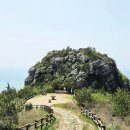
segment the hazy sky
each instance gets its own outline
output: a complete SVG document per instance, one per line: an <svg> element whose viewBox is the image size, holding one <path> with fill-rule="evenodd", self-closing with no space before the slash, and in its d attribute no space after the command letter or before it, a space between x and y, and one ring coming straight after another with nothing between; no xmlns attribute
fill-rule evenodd
<svg viewBox="0 0 130 130"><path fill-rule="evenodd" d="M109 56L115 59L119 68L124 72L129 73L130 71L130 8L130 0L20 0L0 0L0 70L12 69L24 70L28 70L29 67L33 65L43 57L44 57L47 52L51 50L65 48L69 46L73 48L79 48L91 46L96 48L99 52L105 53Z"/></svg>

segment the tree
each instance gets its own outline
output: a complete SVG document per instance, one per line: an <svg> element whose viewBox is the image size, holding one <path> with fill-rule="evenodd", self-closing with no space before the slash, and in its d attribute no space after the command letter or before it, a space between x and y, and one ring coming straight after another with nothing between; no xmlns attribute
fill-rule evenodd
<svg viewBox="0 0 130 130"><path fill-rule="evenodd" d="M5 128L10 130L13 129L14 125L17 124L18 120L17 116L17 112L16 107L14 102L13 102L16 95L16 90L10 87L10 86L8 83L7 90L3 91L0 95L0 120L1 124L4 124L3 128L4 126ZM2 125L1 126L2 128Z"/></svg>
<svg viewBox="0 0 130 130"><path fill-rule="evenodd" d="M62 79L58 77L55 77L57 78L53 80L51 84L54 89L54 90L62 88L61 87L62 83Z"/></svg>
<svg viewBox="0 0 130 130"><path fill-rule="evenodd" d="M33 88L29 86L25 86L24 88L18 91L18 94L19 98L23 98L24 99L33 95L34 95L33 90L32 92Z"/></svg>
<svg viewBox="0 0 130 130"><path fill-rule="evenodd" d="M74 88L76 83L74 82L76 82L73 77L67 77L64 82L64 87L66 87L68 92L70 93L72 88L73 90Z"/></svg>

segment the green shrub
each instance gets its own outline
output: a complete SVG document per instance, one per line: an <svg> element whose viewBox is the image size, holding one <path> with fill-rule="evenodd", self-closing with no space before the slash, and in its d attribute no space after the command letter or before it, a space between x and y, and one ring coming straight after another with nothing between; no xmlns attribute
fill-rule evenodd
<svg viewBox="0 0 130 130"><path fill-rule="evenodd" d="M113 97L114 112L118 115L122 117L127 116L130 112L130 96L128 91L127 90L123 90L119 89L115 92L115 95Z"/></svg>
<svg viewBox="0 0 130 130"><path fill-rule="evenodd" d="M19 98L23 98L30 97L30 95L33 95L32 91L32 87L28 86L24 86L24 88L18 91L18 96Z"/></svg>
<svg viewBox="0 0 130 130"><path fill-rule="evenodd" d="M39 86L31 86L32 88L32 92L34 95L38 95L41 94L41 90Z"/></svg>
<svg viewBox="0 0 130 130"><path fill-rule="evenodd" d="M27 111L33 109L33 107L31 103L25 105L25 110Z"/></svg>
<svg viewBox="0 0 130 130"><path fill-rule="evenodd" d="M112 99L112 95L106 92L101 90L98 90L96 91L91 94L94 102L97 103L110 103L111 99Z"/></svg>
<svg viewBox="0 0 130 130"><path fill-rule="evenodd" d="M80 71L85 71L89 69L90 68L89 63L84 63L86 64L78 64L77 68L79 72Z"/></svg>
<svg viewBox="0 0 130 130"><path fill-rule="evenodd" d="M92 98L91 93L92 93L91 89L84 88L81 90L77 90L75 93L75 98L77 101L79 105L83 105L87 102L92 102Z"/></svg>
<svg viewBox="0 0 130 130"><path fill-rule="evenodd" d="M44 91L45 92L49 93L54 92L54 90L53 86L49 85L45 85L43 86L44 88L43 87Z"/></svg>

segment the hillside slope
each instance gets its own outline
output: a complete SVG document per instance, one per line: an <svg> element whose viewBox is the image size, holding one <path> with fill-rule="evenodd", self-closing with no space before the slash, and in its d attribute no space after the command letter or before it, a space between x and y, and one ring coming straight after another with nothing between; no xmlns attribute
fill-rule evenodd
<svg viewBox="0 0 130 130"><path fill-rule="evenodd" d="M71 88L75 88L90 87L97 89L103 89L107 91L113 92L117 87L130 89L129 80L125 76L121 74L117 68L115 61L111 58L106 55L107 54L102 54L98 52L93 48L90 47L86 48L81 48L77 50L68 47L65 49L61 50L57 51L57 50L50 52L39 62L37 64L30 68L28 77L25 80L25 85L40 85L44 87L48 86L49 85L54 89L63 89L65 86L69 92Z"/></svg>

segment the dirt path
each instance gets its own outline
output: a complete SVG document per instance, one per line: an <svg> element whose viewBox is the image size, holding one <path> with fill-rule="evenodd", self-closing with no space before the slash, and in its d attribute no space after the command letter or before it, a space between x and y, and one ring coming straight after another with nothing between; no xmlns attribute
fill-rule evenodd
<svg viewBox="0 0 130 130"><path fill-rule="evenodd" d="M60 126L59 130L82 130L83 126L83 122L79 119L80 118L71 112L64 109L53 107L54 112L58 113L60 115L60 119L58 119L59 121L59 128Z"/></svg>
<svg viewBox="0 0 130 130"><path fill-rule="evenodd" d="M59 123L58 129L55 130L83 130L83 126L87 124L87 130L95 130L95 126L94 126L90 123L85 122L81 120L77 114L72 113L72 112L65 109L62 109L57 107L53 107L55 114L56 112L59 116L55 117L58 119ZM39 95L41 96L37 96L28 100L26 103L32 103L34 105L46 105L50 106L54 104L70 103L74 103L73 102L72 98L73 99L72 95L64 94L60 94L50 93L45 96ZM51 103L48 102L49 98L50 100L52 95L55 96L56 96L56 100L52 100Z"/></svg>

